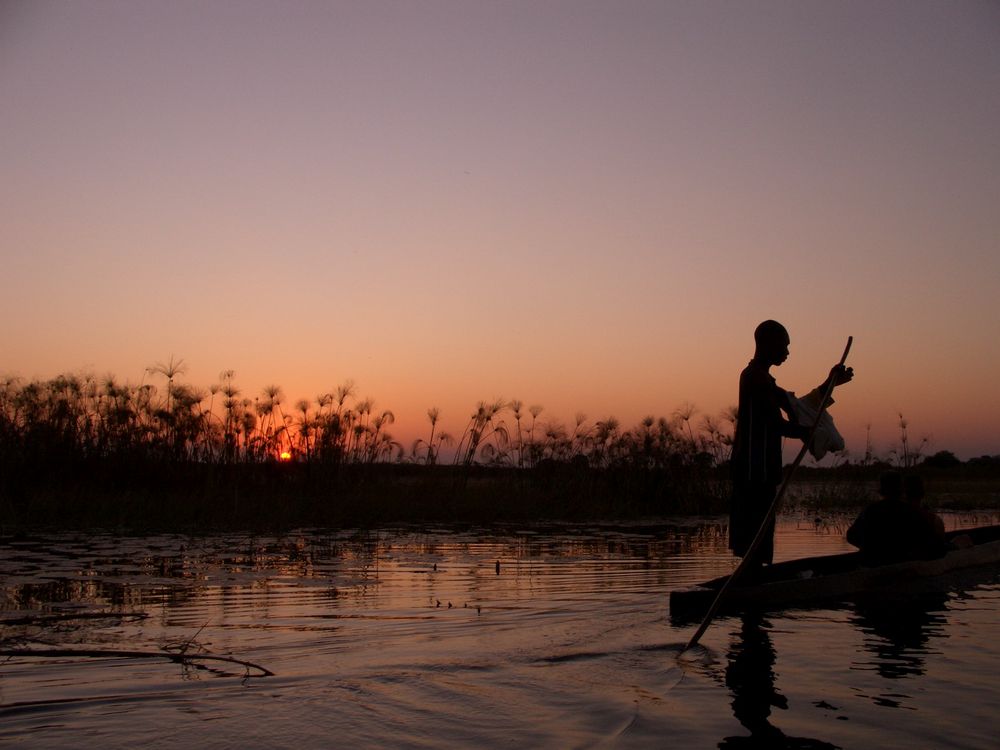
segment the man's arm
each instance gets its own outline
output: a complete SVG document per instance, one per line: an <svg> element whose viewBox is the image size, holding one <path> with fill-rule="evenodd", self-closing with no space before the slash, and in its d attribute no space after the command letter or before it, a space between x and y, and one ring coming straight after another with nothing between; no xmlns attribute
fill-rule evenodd
<svg viewBox="0 0 1000 750"><path fill-rule="evenodd" d="M796 411L793 407L791 401L792 395L780 388L776 386L778 393L779 409L786 414L788 418L787 420L782 419L779 426L779 431L782 436L804 440L808 437L812 425L802 425L798 423Z"/></svg>

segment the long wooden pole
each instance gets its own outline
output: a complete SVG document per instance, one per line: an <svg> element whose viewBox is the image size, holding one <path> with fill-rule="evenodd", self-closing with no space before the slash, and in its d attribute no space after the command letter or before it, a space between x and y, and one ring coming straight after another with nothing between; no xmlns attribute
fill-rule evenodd
<svg viewBox="0 0 1000 750"><path fill-rule="evenodd" d="M702 622L681 653L694 647L708 628L719 608L728 590L744 571L755 552L765 538L770 521L775 515L792 477L803 459L812 441L830 399L835 383L835 378L831 377L827 386L817 414L805 441L778 490L761 525L741 562L720 589ZM851 349L854 338L850 335L838 366L843 366Z"/></svg>

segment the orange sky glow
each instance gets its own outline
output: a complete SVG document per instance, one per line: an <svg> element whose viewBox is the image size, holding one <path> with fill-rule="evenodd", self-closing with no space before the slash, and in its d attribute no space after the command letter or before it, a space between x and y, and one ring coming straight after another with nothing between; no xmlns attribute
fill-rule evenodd
<svg viewBox="0 0 1000 750"><path fill-rule="evenodd" d="M543 420L616 417L627 427L648 414L668 416L686 402L713 416L735 402L738 374L752 354L752 330L765 317L783 321L792 335L791 358L774 372L782 386L803 393L819 383L853 334L856 381L840 390L833 413L855 459L864 454L866 424L881 455L896 442L898 413L904 413L913 438L964 457L1000 453L997 334L1000 329L1000 8L976 2L727 2L84 3L10 2L0 5L0 237L5 268L0 277L0 374L47 378L64 371L110 372L137 383L146 367L175 355L190 365L184 380L206 388L229 368L246 396L277 382L291 401L323 394L347 379L397 417L391 431L405 446L428 431L426 409L439 406L444 428L458 434L478 401L502 397L544 406Z"/></svg>

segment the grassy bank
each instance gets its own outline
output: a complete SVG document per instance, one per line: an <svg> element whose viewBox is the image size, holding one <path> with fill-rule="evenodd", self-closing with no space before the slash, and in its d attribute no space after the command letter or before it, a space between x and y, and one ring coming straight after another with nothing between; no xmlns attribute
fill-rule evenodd
<svg viewBox="0 0 1000 750"><path fill-rule="evenodd" d="M428 409L427 433L407 450L386 431L396 420L391 410L375 409L372 399L356 400L351 383L289 408L279 387L267 386L254 398L242 396L230 370L207 390L178 382L184 362L172 359L149 368L146 374L166 383L121 384L113 376L64 375L45 381L0 380L0 531L45 527L98 527L128 530L282 529L298 526L366 526L410 522L487 523L548 520L615 520L654 516L725 513L730 493L727 468L736 411L713 418L686 404L669 418L649 416L628 429L611 417L592 422L580 413L570 425L541 419L543 408L500 399L478 404L461 431L454 436L440 430L438 409ZM922 445L912 448L901 416L900 450L893 452L893 466L924 475L931 504L956 509L1000 506L1000 457L984 457L963 464L945 451L922 461ZM807 509L859 506L871 500L879 472L891 466L866 452L864 462L821 469L802 467L789 494L788 505Z"/></svg>
<svg viewBox="0 0 1000 750"><path fill-rule="evenodd" d="M74 473L41 477L2 496L0 511L4 531L41 527L101 527L134 531L161 530L236 529L280 530L300 526L352 527L415 522L441 522L483 524L508 521L622 519L648 516L723 512L729 488L721 470L671 472L665 469L593 469L571 464L549 463L530 469L477 466L466 467L389 464L338 467L289 463L220 466L186 463L136 468L127 475L98 461Z"/></svg>
<svg viewBox="0 0 1000 750"><path fill-rule="evenodd" d="M391 410L376 409L371 399L356 400L351 383L289 407L278 386L267 386L254 398L244 397L229 370L208 390L179 383L184 362L172 359L148 369L148 375L166 383L121 384L113 377L65 374L47 381L23 382L13 377L0 382L0 527L13 528L48 525L113 527L126 529L275 528L306 525L371 525L379 523L437 521L481 523L538 519L627 518L648 515L717 511L726 494L722 464L728 456L730 433L711 418L693 426L694 407L681 408L671 419L648 417L628 429L612 418L591 422L579 414L571 426L541 419L542 407L499 399L478 404L461 432L453 436L439 429L439 411L429 408L427 434L407 450L387 430L396 420Z"/></svg>
<svg viewBox="0 0 1000 750"><path fill-rule="evenodd" d="M97 459L36 473L17 483L6 477L0 501L0 532L42 527L119 529L124 531L279 530L302 526L367 527L398 523L456 523L481 524L551 520L618 520L657 516L727 513L730 488L725 467L640 468L636 467L590 468L580 462L547 462L530 469L482 466L429 466L410 464L343 465L280 463L213 465L188 462L138 464L123 472L122 466ZM802 469L790 487L785 508L808 512L861 507L874 499L879 471L870 467L845 466L832 469ZM962 510L1000 508L1000 476L994 471L962 469L916 471L926 480L928 505L941 509Z"/></svg>

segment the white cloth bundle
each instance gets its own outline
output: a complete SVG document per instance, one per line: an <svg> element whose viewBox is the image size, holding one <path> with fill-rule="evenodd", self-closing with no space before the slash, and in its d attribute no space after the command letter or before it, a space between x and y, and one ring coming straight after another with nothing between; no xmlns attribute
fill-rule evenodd
<svg viewBox="0 0 1000 750"><path fill-rule="evenodd" d="M838 431L828 410L823 413L814 435L812 442L808 449L811 455L818 460L823 458L827 452L834 452L844 450L845 446L845 441ZM795 412L798 423L803 426L811 427L815 422L824 395L818 387L802 398L798 398L793 393L789 393L791 404ZM828 406L835 402L831 398L828 402Z"/></svg>

